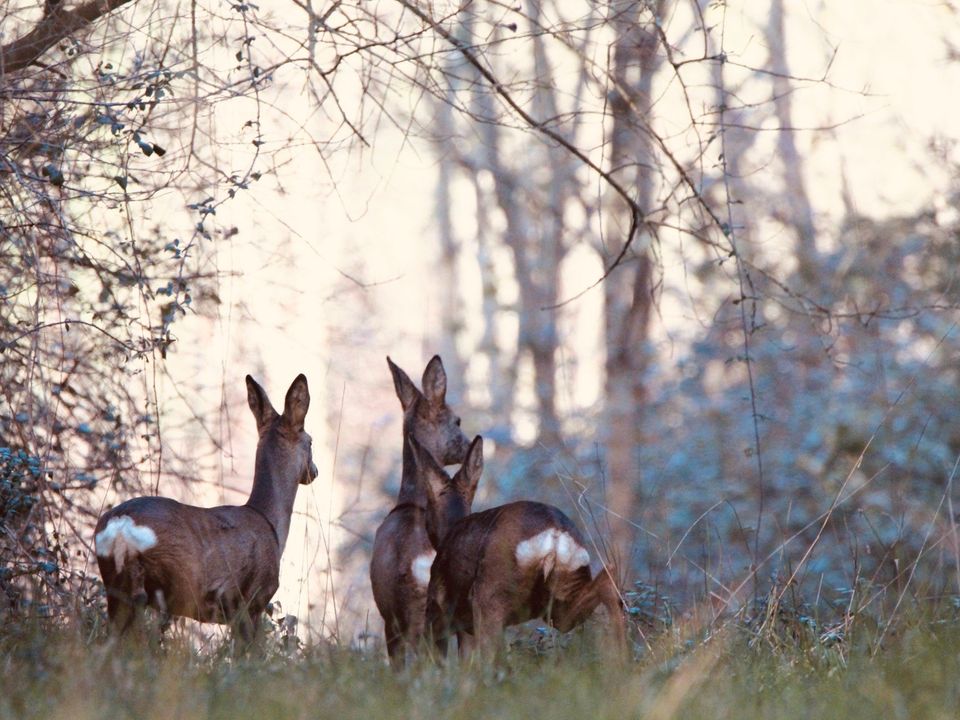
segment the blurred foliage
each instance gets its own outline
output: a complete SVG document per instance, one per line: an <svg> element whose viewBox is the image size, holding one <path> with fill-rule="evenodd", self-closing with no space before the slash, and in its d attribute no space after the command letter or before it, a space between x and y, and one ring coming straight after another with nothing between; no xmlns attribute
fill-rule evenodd
<svg viewBox="0 0 960 720"><path fill-rule="evenodd" d="M82 47L67 41L46 54L47 63L0 75L3 110L0 114L0 278L0 446L6 454L0 467L3 513L0 523L0 557L6 601L0 609L0 620L64 611L90 592L84 574L92 542L87 533L98 512L92 489L102 498L107 487L126 494L148 490L161 448L152 373L176 338L173 327L191 305L193 294L213 276L190 257L189 248L207 233L203 211L186 209L180 225L194 226L184 242L174 237L176 223L161 229L144 221L152 200L178 171L158 135L169 135L170 99L184 87L184 73L165 70L160 38L111 62L126 38L113 35L88 58ZM34 21L16 5L5 8L5 40L26 32Z"/></svg>
<svg viewBox="0 0 960 720"><path fill-rule="evenodd" d="M756 304L747 328L753 387L745 374L744 331L736 310L719 306L715 321L675 365L650 372L651 402L647 415L649 444L637 449L650 473L644 478L641 523L656 530L666 543L640 538L643 562L651 573L662 569L664 544L672 550L685 537L682 556L715 573L741 577L756 562L762 579L794 575L829 594L841 592L862 577L899 588L920 558L920 576L956 593L957 574L945 573L955 560L954 551L925 552L955 532L945 503L960 450L960 389L956 360L960 344L953 287L957 281L960 225L926 213L883 221L852 217L820 261L820 284L787 292L789 286L754 277ZM805 555L817 537L821 541L813 553ZM756 445L752 401L756 403Z"/></svg>
<svg viewBox="0 0 960 720"><path fill-rule="evenodd" d="M960 223L949 214L923 213L884 220L850 217L817 258L820 276L814 287L789 273L790 263L751 247L752 294L744 326L738 299L717 273L707 274L701 294L690 299L714 318L687 346L673 345L674 362L652 362L645 378L649 401L644 414L644 444L636 449L645 472L638 482L633 548L619 549L640 580L674 597L681 608L711 595L722 605L740 609L786 583L813 603L803 613L829 625L873 603L894 604L906 596L938 597L958 594L956 527L951 494L960 447L960 328L956 327L960 253ZM496 456L488 459L479 506L524 496L554 502L572 514L601 545L608 535L603 503L605 479L604 453L595 436L598 408L584 418L572 417L563 450L498 443ZM744 332L748 338L753 384L745 371Z"/></svg>

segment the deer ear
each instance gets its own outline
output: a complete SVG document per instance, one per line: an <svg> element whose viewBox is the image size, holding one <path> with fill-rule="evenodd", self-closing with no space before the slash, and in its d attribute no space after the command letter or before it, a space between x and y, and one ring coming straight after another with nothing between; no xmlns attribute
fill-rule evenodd
<svg viewBox="0 0 960 720"><path fill-rule="evenodd" d="M292 383L286 395L283 416L284 420L289 426L298 431L303 430L305 417L309 407L310 399L307 380L304 374L299 374Z"/></svg>
<svg viewBox="0 0 960 720"><path fill-rule="evenodd" d="M401 403L403 410L406 411L413 405L420 393L409 377L403 370L393 363L388 355L387 362L391 372L395 388L396 393Z"/></svg>
<svg viewBox="0 0 960 720"><path fill-rule="evenodd" d="M481 436L477 435L472 442L468 450L463 464L459 472L460 489L468 503L471 505L483 470L483 441Z"/></svg>
<svg viewBox="0 0 960 720"><path fill-rule="evenodd" d="M258 431L275 419L278 415L262 387L248 374L246 380L248 404L255 418L257 425Z"/></svg>
<svg viewBox="0 0 960 720"><path fill-rule="evenodd" d="M429 501L436 502L445 485L449 483L449 476L426 449L411 434L406 436L406 441L412 452L416 469L417 482L418 486L422 487Z"/></svg>
<svg viewBox="0 0 960 720"><path fill-rule="evenodd" d="M426 367L423 376L422 382L423 392L425 396L431 404L440 405L444 403L447 386L447 378L446 373L439 355L435 355L429 362Z"/></svg>

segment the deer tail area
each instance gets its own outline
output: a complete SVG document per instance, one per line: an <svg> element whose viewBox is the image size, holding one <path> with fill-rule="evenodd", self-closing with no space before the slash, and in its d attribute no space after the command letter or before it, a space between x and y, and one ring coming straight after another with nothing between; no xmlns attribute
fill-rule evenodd
<svg viewBox="0 0 960 720"><path fill-rule="evenodd" d="M95 545L98 558L112 559L117 576L122 574L126 565L131 584L130 597L136 602L145 602L147 597L144 585L144 573L139 558L141 553L157 545L157 536L153 529L145 525L138 526L131 516L121 515L110 519L105 526L95 537Z"/></svg>

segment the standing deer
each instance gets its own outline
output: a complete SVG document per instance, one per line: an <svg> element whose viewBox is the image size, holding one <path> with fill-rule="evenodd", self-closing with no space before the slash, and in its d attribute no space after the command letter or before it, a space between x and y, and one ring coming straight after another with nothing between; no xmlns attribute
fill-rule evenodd
<svg viewBox="0 0 960 720"><path fill-rule="evenodd" d="M405 438L414 438L424 453L441 466L463 462L469 441L460 429L460 419L445 403L447 379L440 357L435 355L426 366L422 381L423 391L418 390L406 373L387 358L396 392L403 410L403 447L401 484L396 504L376 531L371 559L370 574L374 599L385 624L385 637L389 658L395 669L403 664L407 649L416 645L424 630L427 587L435 552L427 536L425 527L426 499L418 485L414 460Z"/></svg>
<svg viewBox="0 0 960 720"><path fill-rule="evenodd" d="M605 568L591 579L590 560L583 537L574 523L558 508L538 502L519 501L471 514L472 503L483 466L482 437L476 436L468 451L467 457L453 479L413 440L409 442L428 503L426 526L430 541L437 550L428 587L426 626L443 653L450 633L457 633L462 651L468 651L475 641L488 655L499 645L505 627L541 617L564 633L583 623L599 604L607 608L618 653L625 653L625 621L621 599L611 571Z"/></svg>
<svg viewBox="0 0 960 720"><path fill-rule="evenodd" d="M233 625L246 646L257 634L260 616L278 587L280 560L287 537L298 484L309 484L319 474L312 458L311 437L303 430L310 399L306 377L300 374L288 389L282 416L276 412L263 389L247 375L248 403L257 423L258 438L252 491L246 505L205 508L186 505L168 498L152 496L131 499L104 513L97 523L95 541L99 569L106 589L109 620L122 634L135 619L137 606L150 605L167 617L171 615L188 617L199 621Z"/></svg>

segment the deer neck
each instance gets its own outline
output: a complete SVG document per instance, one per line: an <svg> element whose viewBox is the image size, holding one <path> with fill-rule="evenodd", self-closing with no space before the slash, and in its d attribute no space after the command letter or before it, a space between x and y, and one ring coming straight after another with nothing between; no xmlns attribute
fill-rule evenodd
<svg viewBox="0 0 960 720"><path fill-rule="evenodd" d="M397 504L411 504L421 508L426 508L426 499L422 491L418 489L416 465L412 450L407 442L403 442L401 483L397 501Z"/></svg>
<svg viewBox="0 0 960 720"><path fill-rule="evenodd" d="M265 438L258 447L256 457L253 487L247 505L263 516L273 528L281 554L284 548L289 531L290 520L296 495L299 479L289 466L285 463L283 454L276 451L274 445Z"/></svg>

